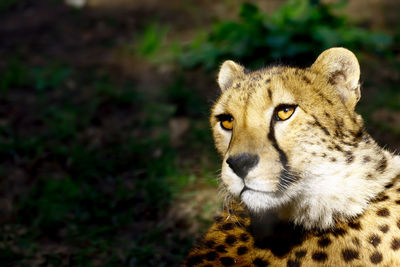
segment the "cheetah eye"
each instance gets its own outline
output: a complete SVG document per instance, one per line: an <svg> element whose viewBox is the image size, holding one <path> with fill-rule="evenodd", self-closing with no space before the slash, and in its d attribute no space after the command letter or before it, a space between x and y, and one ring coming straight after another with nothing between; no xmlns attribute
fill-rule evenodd
<svg viewBox="0 0 400 267"><path fill-rule="evenodd" d="M283 121L288 119L291 117L295 110L297 106L295 105L279 105L275 110L275 119L279 121Z"/></svg>
<svg viewBox="0 0 400 267"><path fill-rule="evenodd" d="M233 120L234 120L232 116L227 114L220 114L222 115L218 115L217 118L220 122L220 124L221 128L225 130L230 131L233 129Z"/></svg>

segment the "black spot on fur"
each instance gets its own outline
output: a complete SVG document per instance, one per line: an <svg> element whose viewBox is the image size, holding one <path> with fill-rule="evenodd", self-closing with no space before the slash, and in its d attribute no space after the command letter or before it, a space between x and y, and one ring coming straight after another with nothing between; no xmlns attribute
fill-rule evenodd
<svg viewBox="0 0 400 267"><path fill-rule="evenodd" d="M379 210L375 213L379 216L384 217L388 217L390 214L389 210L387 208L383 208Z"/></svg>
<svg viewBox="0 0 400 267"><path fill-rule="evenodd" d="M342 256L345 262L349 262L359 258L359 252L353 249L346 249L342 250Z"/></svg>
<svg viewBox="0 0 400 267"><path fill-rule="evenodd" d="M297 259L302 259L300 258L306 257L304 256L308 253L307 252L306 250L300 250L296 252L295 251L295 255Z"/></svg>
<svg viewBox="0 0 400 267"><path fill-rule="evenodd" d="M239 89L241 87L241 83L239 81L238 84L237 82L233 88L234 89Z"/></svg>
<svg viewBox="0 0 400 267"><path fill-rule="evenodd" d="M314 261L321 262L325 262L327 260L328 256L326 253L321 251L322 252L315 252L312 254L312 258Z"/></svg>
<svg viewBox="0 0 400 267"><path fill-rule="evenodd" d="M287 263L287 267L300 267L301 265L301 263L296 260L288 260Z"/></svg>
<svg viewBox="0 0 400 267"><path fill-rule="evenodd" d="M236 226L232 223L226 223L222 225L221 228L223 230L227 230L225 231L231 230Z"/></svg>
<svg viewBox="0 0 400 267"><path fill-rule="evenodd" d="M386 200L390 198L382 192L380 193L373 199L370 201L373 203L381 202Z"/></svg>
<svg viewBox="0 0 400 267"><path fill-rule="evenodd" d="M239 238L240 238L241 241L246 242L249 240L249 236L245 233L242 233Z"/></svg>
<svg viewBox="0 0 400 267"><path fill-rule="evenodd" d="M260 258L256 258L253 262L254 265L258 267L265 267L269 265L269 262L265 260L263 260Z"/></svg>
<svg viewBox="0 0 400 267"><path fill-rule="evenodd" d="M352 152L351 151L347 151L345 152L346 158L346 163L349 164L353 162L354 160L354 156Z"/></svg>
<svg viewBox="0 0 400 267"><path fill-rule="evenodd" d="M371 262L375 264L376 264L380 263L383 259L383 255L379 252L373 252L375 253L371 254L370 259Z"/></svg>
<svg viewBox="0 0 400 267"><path fill-rule="evenodd" d="M237 255L242 255L247 253L248 252L248 248L244 246L242 246L238 248L237 251Z"/></svg>
<svg viewBox="0 0 400 267"><path fill-rule="evenodd" d="M236 241L236 237L233 235L228 235L225 240L225 242L227 245L231 245L235 243Z"/></svg>
<svg viewBox="0 0 400 267"><path fill-rule="evenodd" d="M364 156L363 159L363 163L366 163L370 162L371 159L370 156Z"/></svg>
<svg viewBox="0 0 400 267"><path fill-rule="evenodd" d="M364 131L362 128L360 129L359 130L355 132L351 131L349 132L353 135L354 141L354 142L358 141L360 138L364 136ZM368 137L363 138L367 141L365 141L368 145L370 142L370 141Z"/></svg>
<svg viewBox="0 0 400 267"><path fill-rule="evenodd" d="M368 242L371 244L376 248L380 243L381 241L381 239L378 235L374 234L373 234L369 237Z"/></svg>
<svg viewBox="0 0 400 267"><path fill-rule="evenodd" d="M220 261L222 264L222 265L226 266L230 266L234 265L235 261L233 258L229 257L222 257L221 256Z"/></svg>
<svg viewBox="0 0 400 267"><path fill-rule="evenodd" d="M376 170L380 172L381 173L383 173L387 167L387 160L384 156L379 162Z"/></svg>
<svg viewBox="0 0 400 267"><path fill-rule="evenodd" d="M322 153L321 157L325 158L327 155L326 153Z"/></svg>
<svg viewBox="0 0 400 267"><path fill-rule="evenodd" d="M331 241L329 237L323 237L318 240L318 245L319 247L324 248L330 245L332 241Z"/></svg>
<svg viewBox="0 0 400 267"><path fill-rule="evenodd" d="M352 238L352 242L356 247L360 247L360 241L358 237L354 237Z"/></svg>
<svg viewBox="0 0 400 267"><path fill-rule="evenodd" d="M218 245L218 247L217 245L215 249L219 252L224 253L228 252L226 251L226 247L223 245Z"/></svg>
<svg viewBox="0 0 400 267"><path fill-rule="evenodd" d="M256 224L255 220L252 220L252 227L251 231L258 234L254 234L254 246L261 249L269 249L274 255L278 257L282 257L288 253L296 246L302 243L304 239L304 231L300 228L294 226L293 224L279 223L272 225L273 229L264 235L260 235L260 231L257 227L263 226L262 224L258 225Z"/></svg>
<svg viewBox="0 0 400 267"><path fill-rule="evenodd" d="M244 219L248 217L248 215L245 211L241 211L237 214L240 218Z"/></svg>
<svg viewBox="0 0 400 267"><path fill-rule="evenodd" d="M348 223L348 226L353 229L357 230L361 230L362 229L361 225L359 221L352 221Z"/></svg>
<svg viewBox="0 0 400 267"><path fill-rule="evenodd" d="M320 92L319 91L318 95L325 100L331 105L333 105L332 101L326 97Z"/></svg>
<svg viewBox="0 0 400 267"><path fill-rule="evenodd" d="M251 78L251 80L252 80L256 81L261 80L262 77L261 74L257 73L258 74L254 74Z"/></svg>
<svg viewBox="0 0 400 267"><path fill-rule="evenodd" d="M387 233L389 230L389 226L386 224L382 225L380 225L379 228L380 231L384 233Z"/></svg>
<svg viewBox="0 0 400 267"><path fill-rule="evenodd" d="M336 228L331 231L334 236L336 237L345 235L347 232L346 230L340 227L339 227L337 228Z"/></svg>
<svg viewBox="0 0 400 267"><path fill-rule="evenodd" d="M265 83L268 83L272 80L269 78L265 80Z"/></svg>
<svg viewBox="0 0 400 267"><path fill-rule="evenodd" d="M306 82L308 84L312 83L311 82L310 80L307 76L303 75L305 76L302 76L302 80Z"/></svg>
<svg viewBox="0 0 400 267"><path fill-rule="evenodd" d="M341 148L339 145L335 145L334 147L337 151L342 152L343 152L342 146Z"/></svg>
<svg viewBox="0 0 400 267"><path fill-rule="evenodd" d="M326 127L322 126L319 121L315 115L312 115L312 117L313 117L315 121L314 124L320 128L327 136L330 136L330 134Z"/></svg>
<svg viewBox="0 0 400 267"><path fill-rule="evenodd" d="M345 145L350 146L357 148L358 147L358 143L353 143L347 142L343 140L340 141L340 142Z"/></svg>
<svg viewBox="0 0 400 267"><path fill-rule="evenodd" d="M208 240L204 242L205 246L208 248L212 249L216 243L215 242L214 240Z"/></svg>
<svg viewBox="0 0 400 267"><path fill-rule="evenodd" d="M390 183L384 186L386 187L384 188L388 189L392 188L394 184L392 183Z"/></svg>
<svg viewBox="0 0 400 267"><path fill-rule="evenodd" d="M400 238L393 238L392 242L391 243L391 248L394 250L398 250L400 247Z"/></svg>
<svg viewBox="0 0 400 267"><path fill-rule="evenodd" d="M212 252L208 252L205 256L206 260L211 261L215 260L218 256L218 254L214 251L210 251Z"/></svg>
<svg viewBox="0 0 400 267"><path fill-rule="evenodd" d="M330 114L326 112L324 113L327 118L330 118L332 116L328 115Z"/></svg>
<svg viewBox="0 0 400 267"><path fill-rule="evenodd" d="M271 100L272 98L272 93L271 89L268 89L268 95Z"/></svg>
<svg viewBox="0 0 400 267"><path fill-rule="evenodd" d="M336 158L332 157L330 159L331 162L336 162L337 161Z"/></svg>
<svg viewBox="0 0 400 267"><path fill-rule="evenodd" d="M399 205L400 205L400 200L396 200L395 203Z"/></svg>
<svg viewBox="0 0 400 267"><path fill-rule="evenodd" d="M366 144L370 144L371 142L371 138L367 136L366 135L363 139L363 140Z"/></svg>

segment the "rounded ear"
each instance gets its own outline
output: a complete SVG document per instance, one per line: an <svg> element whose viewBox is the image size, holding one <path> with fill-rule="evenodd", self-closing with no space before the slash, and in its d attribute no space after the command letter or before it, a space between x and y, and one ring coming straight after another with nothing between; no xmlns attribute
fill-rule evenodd
<svg viewBox="0 0 400 267"><path fill-rule="evenodd" d="M221 89L223 91L231 86L233 81L235 77L240 76L244 74L244 67L230 60L226 60L221 66L218 76L218 82L219 86Z"/></svg>
<svg viewBox="0 0 400 267"><path fill-rule="evenodd" d="M310 68L322 74L327 78L327 82L333 86L338 92L343 103L351 109L354 109L361 96L359 80L360 76L360 67L357 59L353 53L347 49L343 48L331 48L321 53Z"/></svg>

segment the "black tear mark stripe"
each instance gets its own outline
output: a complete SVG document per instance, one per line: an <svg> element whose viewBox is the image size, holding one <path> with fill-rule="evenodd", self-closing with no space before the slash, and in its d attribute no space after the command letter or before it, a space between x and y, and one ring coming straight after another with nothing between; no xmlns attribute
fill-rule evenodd
<svg viewBox="0 0 400 267"><path fill-rule="evenodd" d="M296 180L296 178L290 174L289 169L287 156L284 151L280 148L277 142L275 137L275 133L274 129L276 121L273 118L273 117L275 113L274 112L270 120L270 125L269 129L268 138L272 143L273 147L277 150L279 154L280 160L283 166L283 169L280 174L280 180L278 186L281 190L285 189L288 185L289 184Z"/></svg>

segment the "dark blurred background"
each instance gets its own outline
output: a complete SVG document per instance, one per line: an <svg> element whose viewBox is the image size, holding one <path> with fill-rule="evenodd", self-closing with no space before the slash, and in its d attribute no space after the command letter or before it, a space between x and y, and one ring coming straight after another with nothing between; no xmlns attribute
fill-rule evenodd
<svg viewBox="0 0 400 267"><path fill-rule="evenodd" d="M366 127L381 144L392 150L400 148L400 93L399 89L400 51L400 1L393 0L320 1L316 0L266 1L200 1L70 0L0 0L0 237L0 266L177 266L199 236L205 231L223 205L218 195L217 178L220 162L213 147L208 121L209 107L218 95L215 79L219 64L226 59L233 59L252 69L274 63L307 66L325 49L334 46L344 46L354 51L360 60L362 72L362 99L357 109L366 118Z"/></svg>

